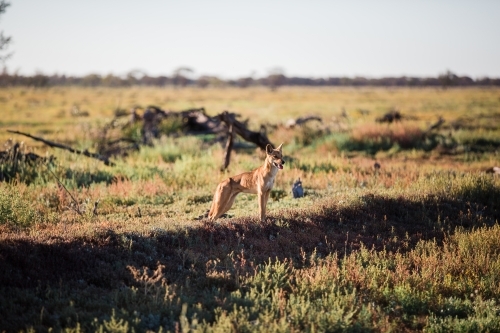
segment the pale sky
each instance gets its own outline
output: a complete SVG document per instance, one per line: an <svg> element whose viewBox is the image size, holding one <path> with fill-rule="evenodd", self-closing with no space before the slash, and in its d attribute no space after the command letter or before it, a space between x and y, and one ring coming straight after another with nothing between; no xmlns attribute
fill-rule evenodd
<svg viewBox="0 0 500 333"><path fill-rule="evenodd" d="M15 52L7 64L8 71L28 75L40 72L47 74L85 75L90 73L124 75L132 70L141 70L152 76L171 75L176 68L186 66L194 69L194 76L213 75L228 79L252 75L257 78L268 75L271 70L281 67L285 75L306 77L355 76L377 77L392 76L435 76L449 70L459 75L475 77L500 77L500 0L404 0L384 1L256 0L246 1L144 0L140 1L124 0L10 0L11 5L0 18L0 29L7 36L12 36L13 42L8 51Z"/></svg>

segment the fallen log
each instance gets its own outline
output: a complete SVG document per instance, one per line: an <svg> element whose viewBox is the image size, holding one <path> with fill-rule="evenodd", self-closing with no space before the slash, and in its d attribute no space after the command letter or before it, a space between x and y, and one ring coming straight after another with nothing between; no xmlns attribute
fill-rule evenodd
<svg viewBox="0 0 500 333"><path fill-rule="evenodd" d="M429 126L427 130L423 133L422 137L427 137L431 132L440 128L441 126L445 121L442 117L439 117L438 121L435 123Z"/></svg>
<svg viewBox="0 0 500 333"><path fill-rule="evenodd" d="M84 151L75 149L69 146L43 139L44 138L37 137L30 134L18 131L10 130L6 131L10 133L22 135L44 143L45 144L51 147L56 148L64 149L76 154L82 155L96 159L102 161L105 165L112 166L115 164L110 161L108 157L101 155L89 152L85 149Z"/></svg>
<svg viewBox="0 0 500 333"><path fill-rule="evenodd" d="M286 122L285 127L288 128L293 128L293 127L302 125L310 121L315 120L321 122L322 122L322 118L321 118L317 116L307 116L305 117L300 117L296 119L291 119Z"/></svg>
<svg viewBox="0 0 500 333"><path fill-rule="evenodd" d="M265 134L265 131L255 132L247 129L245 125L237 120L234 113L230 113L227 111L225 111L217 116L216 116L219 120L225 123L228 128L232 125L234 132L240 136L246 141L251 142L255 144L260 148L265 151L268 144L274 147L274 146L270 141Z"/></svg>
<svg viewBox="0 0 500 333"><path fill-rule="evenodd" d="M392 110L390 111L382 116L382 117L376 119L377 122L382 123L386 122L389 123L398 122L402 120L403 119L403 115L397 110Z"/></svg>
<svg viewBox="0 0 500 333"><path fill-rule="evenodd" d="M26 153L22 153L19 149L20 146L19 143L15 143L14 146L6 151L0 151L0 162L4 163L11 161L11 162L21 160L28 162L28 163L41 161L44 162L54 159L51 157L48 159L31 152Z"/></svg>
<svg viewBox="0 0 500 333"><path fill-rule="evenodd" d="M435 123L429 126L428 130L426 131L429 132L433 130L437 129L446 121L441 117L439 117L438 121Z"/></svg>
<svg viewBox="0 0 500 333"><path fill-rule="evenodd" d="M200 134L215 134L219 133L224 132L226 128L221 124L220 120L216 118L210 117L206 114L204 107L200 108L190 109L179 112L179 114L182 118L184 132L185 130L187 133Z"/></svg>
<svg viewBox="0 0 500 333"><path fill-rule="evenodd" d="M0 182L16 179L20 180L22 178L18 178L21 173L29 174L30 172L25 173L27 165L36 168L41 164L49 163L54 160L54 157L43 157L31 152L23 152L20 144L16 142L13 146L4 151L0 151Z"/></svg>
<svg viewBox="0 0 500 333"><path fill-rule="evenodd" d="M101 156L107 156L108 158L114 156L127 156L129 151L140 151L140 144L136 141L132 139L126 138L121 138L111 141L99 142L97 146L97 150Z"/></svg>

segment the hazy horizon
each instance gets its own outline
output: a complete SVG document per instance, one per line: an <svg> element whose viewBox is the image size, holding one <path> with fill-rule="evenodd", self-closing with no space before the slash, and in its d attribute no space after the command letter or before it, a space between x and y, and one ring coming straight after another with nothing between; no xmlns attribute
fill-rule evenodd
<svg viewBox="0 0 500 333"><path fill-rule="evenodd" d="M91 1L77 3L55 0L43 2L27 0L12 2L0 19L0 31L14 39L8 50L14 54L6 63L8 71L26 75L38 73L81 76L93 73L103 75L123 75L135 69L152 76L171 75L180 66L194 69L193 77L209 75L227 79L251 76L262 77L280 68L286 76L313 77L361 77L373 78L403 76L434 77L448 70L460 76L481 77L500 77L500 44L497 40L500 32L500 21L496 17L500 10L500 1L429 1L409 2L385 1L376 2L360 1L346 3L338 1L314 1L310 2L286 1L239 3L227 1L204 2L200 1L171 2L167 1L144 1L139 7L138 2L109 0L105 2Z"/></svg>

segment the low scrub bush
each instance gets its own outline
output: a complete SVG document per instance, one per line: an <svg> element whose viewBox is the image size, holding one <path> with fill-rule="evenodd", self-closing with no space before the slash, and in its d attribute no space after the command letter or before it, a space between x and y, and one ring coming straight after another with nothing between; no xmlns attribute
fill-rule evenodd
<svg viewBox="0 0 500 333"><path fill-rule="evenodd" d="M189 136L177 138L166 137L164 136L156 141L154 146L150 147L146 146L142 147L137 157L144 162L150 162L157 163L160 161L167 163L173 163L185 156L199 156L205 151L202 147L203 143L202 139L193 136Z"/></svg>
<svg viewBox="0 0 500 333"><path fill-rule="evenodd" d="M479 131L459 130L454 135L457 141L460 145L464 146L465 151L478 152L482 153L499 151L500 147L500 131L496 130L483 130Z"/></svg>
<svg viewBox="0 0 500 333"><path fill-rule="evenodd" d="M434 333L447 332L468 332L472 333L479 332L496 332L500 331L500 307L495 300L488 300L486 301L479 297L472 302L466 300L466 303L469 303L472 309L467 317L448 315L450 316L439 316L439 314L432 314L428 320L428 325L425 327L424 332ZM449 311L450 307L445 309Z"/></svg>
<svg viewBox="0 0 500 333"><path fill-rule="evenodd" d="M445 137L437 133L426 133L421 129L415 125L399 124L392 125L378 124L359 125L353 129L349 138L337 142L337 146L339 150L354 151L365 151L372 155L380 151L387 151L392 149L396 152L400 150L417 149L429 151L439 146L448 149L455 147L456 143L453 138Z"/></svg>
<svg viewBox="0 0 500 333"><path fill-rule="evenodd" d="M351 137L354 142L378 142L383 143L385 142L391 145L396 143L403 148L415 148L423 138L424 132L419 128L412 125L398 124L394 125L376 124L371 124L367 125L362 125L354 128L352 132Z"/></svg>
<svg viewBox="0 0 500 333"><path fill-rule="evenodd" d="M447 172L435 172L422 177L411 186L415 189L433 193L440 196L461 200L465 203L479 203L493 207L500 201L500 178L484 173L460 173L449 171Z"/></svg>
<svg viewBox="0 0 500 333"><path fill-rule="evenodd" d="M114 178L113 174L106 171L99 170L77 169L71 169L67 168L65 173L63 179L66 184L72 187L87 187L95 183L101 183L110 184Z"/></svg>
<svg viewBox="0 0 500 333"><path fill-rule="evenodd" d="M5 184L0 186L0 225L4 225L8 227L20 228L24 228L32 226L43 221L44 217L41 213L34 208L32 199L26 195L27 188L23 188L20 190L19 185L15 186L13 185Z"/></svg>
<svg viewBox="0 0 500 333"><path fill-rule="evenodd" d="M317 140L321 138L326 134L324 130L306 125L304 125L294 130L294 135L293 139L294 143L303 146L308 146L313 144Z"/></svg>
<svg viewBox="0 0 500 333"><path fill-rule="evenodd" d="M43 158L37 158L33 155L19 151L16 149L11 149L5 152L0 152L0 181L10 181L14 180L28 184L34 183L37 179L45 170L45 163L51 162Z"/></svg>

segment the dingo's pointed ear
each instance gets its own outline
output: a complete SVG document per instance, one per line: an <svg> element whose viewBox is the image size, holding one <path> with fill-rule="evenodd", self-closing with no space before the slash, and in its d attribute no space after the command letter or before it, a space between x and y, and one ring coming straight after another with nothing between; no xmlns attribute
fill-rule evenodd
<svg viewBox="0 0 500 333"><path fill-rule="evenodd" d="M276 149L277 150L282 151L282 147L283 143L279 145Z"/></svg>
<svg viewBox="0 0 500 333"><path fill-rule="evenodd" d="M269 144L267 144L266 148L266 152L267 154L271 154L273 150L273 147Z"/></svg>

